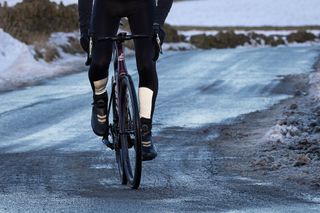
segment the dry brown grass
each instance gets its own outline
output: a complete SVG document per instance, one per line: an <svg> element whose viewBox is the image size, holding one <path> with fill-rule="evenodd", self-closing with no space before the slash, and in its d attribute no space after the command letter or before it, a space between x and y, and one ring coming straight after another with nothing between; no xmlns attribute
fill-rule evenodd
<svg viewBox="0 0 320 213"><path fill-rule="evenodd" d="M9 33L16 38L28 44L32 44L38 41L38 37L48 37L51 33L56 32L69 32L74 31L78 29L78 19L77 6L75 5L64 6L63 4L57 4L48 0L25 0L21 3L19 3L13 7L8 7L4 5L0 7L0 27L5 31Z"/></svg>

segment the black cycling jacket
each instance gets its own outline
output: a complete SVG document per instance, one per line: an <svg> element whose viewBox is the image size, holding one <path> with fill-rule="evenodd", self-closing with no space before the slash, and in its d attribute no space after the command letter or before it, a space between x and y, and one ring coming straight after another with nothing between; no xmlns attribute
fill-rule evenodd
<svg viewBox="0 0 320 213"><path fill-rule="evenodd" d="M82 36L87 35L89 30L93 3L93 0L78 0L79 21L80 23L80 31ZM163 25L168 14L171 8L173 1L174 0L154 0L158 3L157 4L155 11L155 18L154 23L158 23L162 26Z"/></svg>

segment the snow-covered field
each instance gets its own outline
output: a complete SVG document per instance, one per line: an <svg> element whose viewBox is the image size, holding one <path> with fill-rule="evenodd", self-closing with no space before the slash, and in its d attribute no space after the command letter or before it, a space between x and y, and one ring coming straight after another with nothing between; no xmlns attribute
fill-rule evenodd
<svg viewBox="0 0 320 213"><path fill-rule="evenodd" d="M6 33L0 28L0 73L0 90L8 90L17 87L25 85L50 77L56 76L63 73L72 72L76 69L75 64L83 63L84 58L80 56L65 55L61 54L63 58L55 62L49 64L41 60L38 61L34 59L34 50L32 47L25 44L15 39L7 33ZM51 43L59 42L59 40L53 36Z"/></svg>
<svg viewBox="0 0 320 213"><path fill-rule="evenodd" d="M258 34L262 34L268 36L276 35L279 36L287 36L293 33L295 33L298 31L296 30L235 30L233 31L237 34L243 34L248 35L248 34L253 32ZM188 38L191 36L195 35L204 34L209 35L213 35L213 36L219 33L221 31L215 30L188 30L184 31L178 31L178 33L187 37ZM317 36L319 36L320 34L320 30L305 30L309 33L311 33Z"/></svg>
<svg viewBox="0 0 320 213"><path fill-rule="evenodd" d="M192 0L190 1L181 1L175 2L169 15L167 21L169 24L178 25L217 26L266 26L264 25L282 26L320 25L320 7L319 0L238 0ZM62 0L63 4L70 4L77 3L79 0ZM11 6L22 0L7 0L9 6ZM50 0L56 2L60 2L61 0ZM0 3L6 1L4 0L0 0Z"/></svg>
<svg viewBox="0 0 320 213"><path fill-rule="evenodd" d="M319 0L237 0L194 0L192 1L179 1L174 4L167 20L168 24L179 25L224 26L262 26L266 25L279 26L314 25L320 25L320 7Z"/></svg>

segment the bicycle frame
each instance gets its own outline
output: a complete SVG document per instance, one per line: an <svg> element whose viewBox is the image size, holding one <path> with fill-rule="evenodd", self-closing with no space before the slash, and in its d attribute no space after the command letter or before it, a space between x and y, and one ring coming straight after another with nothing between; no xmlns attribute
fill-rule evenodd
<svg viewBox="0 0 320 213"><path fill-rule="evenodd" d="M121 77L128 74L127 69L125 62L125 56L123 44L123 41L114 41L114 48L113 52L114 62L113 60L114 66L114 74L112 78L112 90L107 112L107 116L111 115L110 114L111 106L114 98L116 102L116 107L119 107L119 102L118 91L120 91L119 84L120 86L120 81ZM118 132L120 127L116 127ZM117 118L113 118L114 120ZM113 131L109 132L112 133L112 132ZM115 95L116 97L113 96ZM118 122L113 122L116 123Z"/></svg>
<svg viewBox="0 0 320 213"><path fill-rule="evenodd" d="M128 75L127 68L125 62L125 56L123 44L123 41L118 41L114 42L114 65L113 88L115 89L115 93L114 94L118 95L120 90L120 81L122 76L127 75ZM117 107L119 107L121 103L119 103L120 98L118 97L114 97L112 98L116 98L116 103ZM120 128L120 134L122 134L124 130L122 127L118 127ZM118 117L121 119L123 118Z"/></svg>
<svg viewBox="0 0 320 213"><path fill-rule="evenodd" d="M128 74L125 62L125 55L123 46L123 42L119 41L116 41L114 47L115 45L114 49L115 47L114 56L114 69L115 67L114 72L115 70L114 77L115 75L117 79L116 80L120 79L121 76L124 75Z"/></svg>

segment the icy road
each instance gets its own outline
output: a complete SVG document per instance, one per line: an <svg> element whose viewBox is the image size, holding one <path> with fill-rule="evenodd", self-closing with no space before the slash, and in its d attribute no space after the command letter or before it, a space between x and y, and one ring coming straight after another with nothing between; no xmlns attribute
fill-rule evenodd
<svg viewBox="0 0 320 213"><path fill-rule="evenodd" d="M284 75L310 72L320 52L320 46L306 47L244 48L221 50L176 52L165 54L158 63L158 73L160 82L154 129L159 155L157 159L143 164L143 174L141 188L136 191L120 185L115 167L114 153L106 148L92 132L90 126L91 94L86 72L53 79L43 82L39 85L0 94L0 212L303 212L319 212L319 199L302 196L274 183L268 183L246 178L238 174L221 174L226 157L215 151L209 144L216 135L203 137L202 130L205 126L212 123L229 122L238 115L265 108L287 97L285 91L279 92L276 87ZM133 59L128 59L128 65L136 82L137 78ZM227 156L234 158L238 156Z"/></svg>

